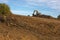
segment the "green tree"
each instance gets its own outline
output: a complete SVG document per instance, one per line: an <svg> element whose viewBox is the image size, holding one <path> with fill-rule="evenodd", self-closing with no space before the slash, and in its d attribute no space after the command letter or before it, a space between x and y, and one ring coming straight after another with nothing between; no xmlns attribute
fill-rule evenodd
<svg viewBox="0 0 60 40"><path fill-rule="evenodd" d="M11 14L9 6L4 3L0 3L0 15L7 15Z"/></svg>
<svg viewBox="0 0 60 40"><path fill-rule="evenodd" d="M60 15L59 14L57 18L60 19Z"/></svg>

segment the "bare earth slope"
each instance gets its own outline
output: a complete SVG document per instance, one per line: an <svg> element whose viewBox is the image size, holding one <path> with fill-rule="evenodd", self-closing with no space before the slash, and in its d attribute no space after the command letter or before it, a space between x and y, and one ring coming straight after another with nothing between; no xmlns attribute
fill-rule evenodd
<svg viewBox="0 0 60 40"><path fill-rule="evenodd" d="M0 40L60 40L60 21L54 19L40 18L34 17L22 16L14 15L10 15L12 16L7 16L5 22L1 23L3 22L0 22Z"/></svg>

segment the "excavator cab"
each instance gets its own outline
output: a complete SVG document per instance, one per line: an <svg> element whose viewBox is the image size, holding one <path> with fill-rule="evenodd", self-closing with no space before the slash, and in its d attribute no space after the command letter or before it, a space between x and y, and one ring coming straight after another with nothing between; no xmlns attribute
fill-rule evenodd
<svg viewBox="0 0 60 40"><path fill-rule="evenodd" d="M40 13L36 10L34 10L33 15L33 16L37 16L41 14L42 13Z"/></svg>

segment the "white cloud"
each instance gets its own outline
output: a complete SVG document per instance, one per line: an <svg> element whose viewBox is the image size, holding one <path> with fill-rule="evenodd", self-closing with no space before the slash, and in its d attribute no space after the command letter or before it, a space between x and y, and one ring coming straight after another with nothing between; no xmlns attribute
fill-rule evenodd
<svg viewBox="0 0 60 40"><path fill-rule="evenodd" d="M52 8L53 9L60 10L60 0L26 0L27 3L31 5L40 6L44 5L43 4L47 6L48 7Z"/></svg>
<svg viewBox="0 0 60 40"><path fill-rule="evenodd" d="M0 0L0 3L7 3L9 1L7 0Z"/></svg>
<svg viewBox="0 0 60 40"><path fill-rule="evenodd" d="M13 14L23 15L31 15L32 14L30 11L20 10L11 10ZM30 13L31 13L31 14L30 14Z"/></svg>
<svg viewBox="0 0 60 40"><path fill-rule="evenodd" d="M46 1L47 6L54 9L60 10L60 0L51 0L47 2Z"/></svg>
<svg viewBox="0 0 60 40"><path fill-rule="evenodd" d="M41 2L45 2L47 0L25 0L28 2L37 2L35 3Z"/></svg>

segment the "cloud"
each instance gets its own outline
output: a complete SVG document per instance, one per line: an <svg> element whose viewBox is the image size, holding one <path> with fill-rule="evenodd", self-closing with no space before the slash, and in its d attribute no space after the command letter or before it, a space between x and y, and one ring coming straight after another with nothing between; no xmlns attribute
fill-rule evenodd
<svg viewBox="0 0 60 40"><path fill-rule="evenodd" d="M60 0L26 0L26 2L30 5L36 6L40 6L44 5L52 9L60 10Z"/></svg>
<svg viewBox="0 0 60 40"><path fill-rule="evenodd" d="M54 9L60 10L60 0L48 0L50 1L46 2L47 6Z"/></svg>
<svg viewBox="0 0 60 40"><path fill-rule="evenodd" d="M0 3L7 3L9 1L7 0L0 0Z"/></svg>
<svg viewBox="0 0 60 40"><path fill-rule="evenodd" d="M31 15L32 14L30 11L20 10L11 10L13 14L21 15ZM30 13L31 13L31 14L30 14Z"/></svg>

